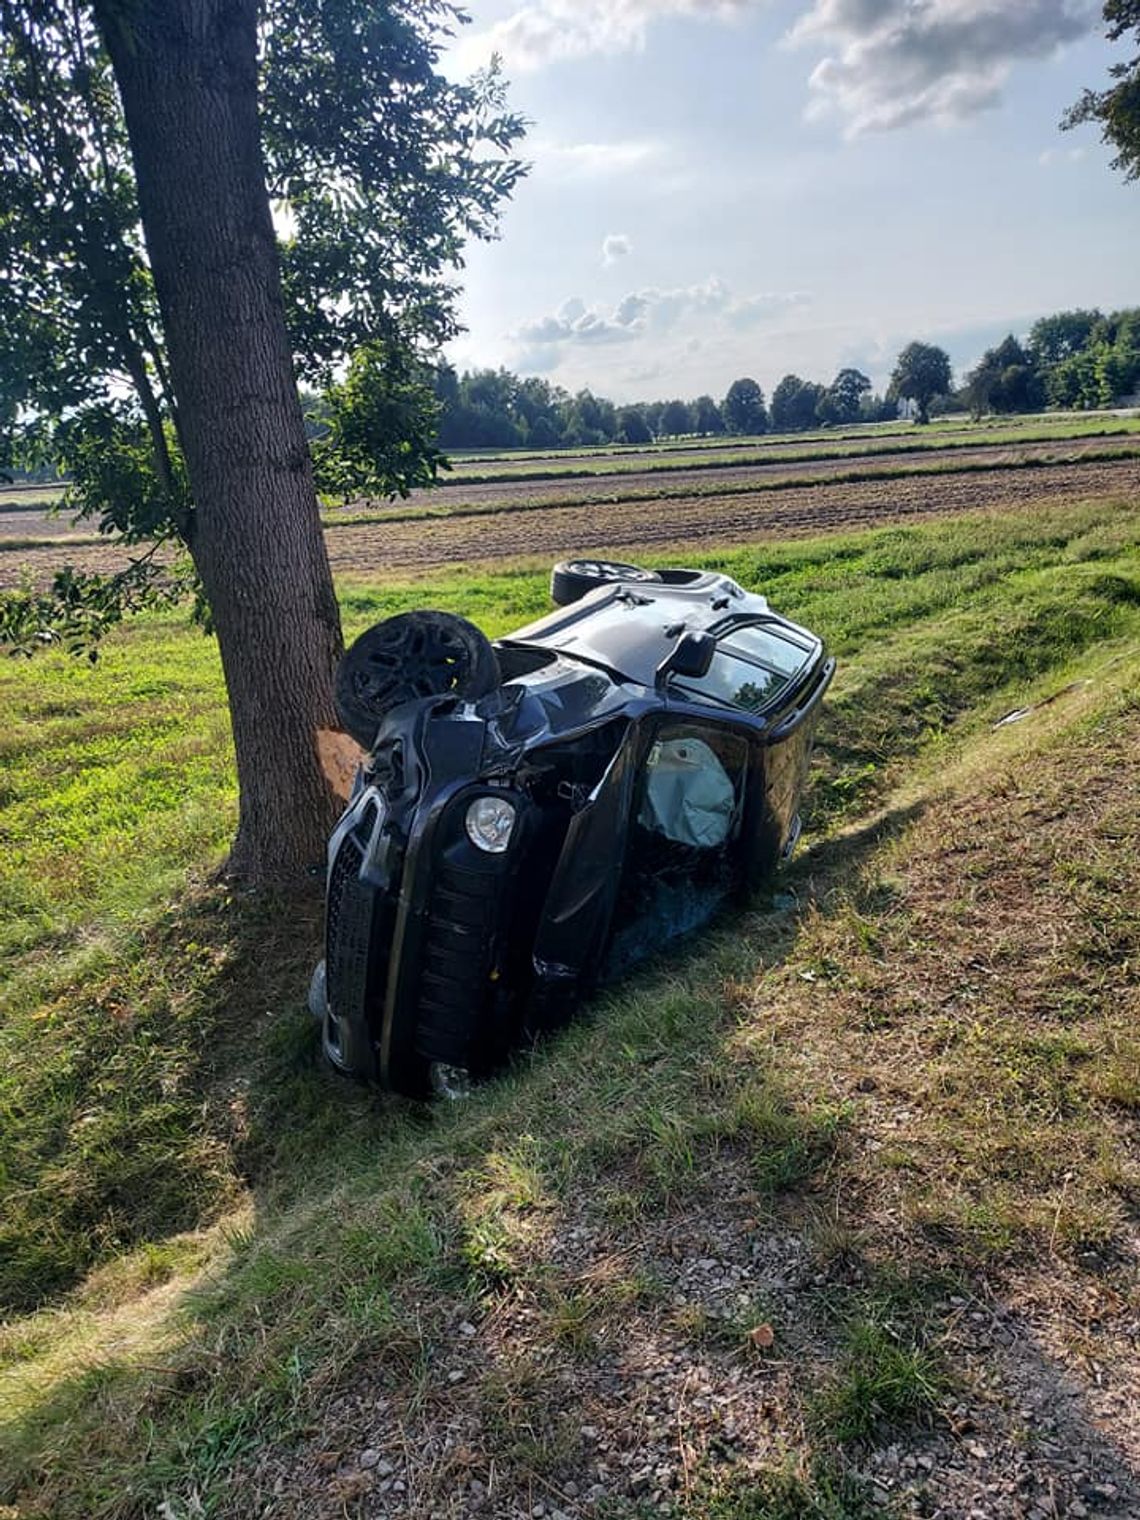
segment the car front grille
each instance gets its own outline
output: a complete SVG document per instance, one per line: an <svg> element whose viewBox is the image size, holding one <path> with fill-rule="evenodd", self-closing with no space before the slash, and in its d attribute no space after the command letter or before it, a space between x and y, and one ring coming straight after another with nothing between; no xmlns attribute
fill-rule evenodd
<svg viewBox="0 0 1140 1520"><path fill-rule="evenodd" d="M329 875L326 914L326 958L329 1005L334 1014L367 1023L374 1004L383 996L389 948L387 935L382 931L381 917L385 906L384 894L360 875L364 859L363 840L367 840L376 821L376 807L366 807L352 830L343 836Z"/></svg>

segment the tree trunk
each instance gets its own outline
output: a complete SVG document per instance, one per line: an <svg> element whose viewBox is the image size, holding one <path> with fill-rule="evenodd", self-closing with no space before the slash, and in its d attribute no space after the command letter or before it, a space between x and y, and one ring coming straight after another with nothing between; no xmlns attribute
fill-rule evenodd
<svg viewBox="0 0 1140 1520"><path fill-rule="evenodd" d="M342 646L339 617L320 522L284 318L279 266L259 139L255 0L96 0L96 12L121 94L135 167L141 216L166 334L171 376L196 512L193 554L211 610L227 685L240 789L239 826L230 861L233 871L256 882L287 876L320 860L335 801L319 760L318 732L337 727L332 698L334 665Z"/></svg>

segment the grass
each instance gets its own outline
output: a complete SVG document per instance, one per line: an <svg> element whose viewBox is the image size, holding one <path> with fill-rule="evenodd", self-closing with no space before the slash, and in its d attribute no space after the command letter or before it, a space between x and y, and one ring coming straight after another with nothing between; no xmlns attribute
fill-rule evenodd
<svg viewBox="0 0 1140 1520"><path fill-rule="evenodd" d="M204 881L232 821L232 788L213 645L166 617L124 629L93 671L53 658L0 672L9 727L4 812L8 966L0 1067L3 1290L13 1313L0 1335L0 1394L9 1416L0 1456L0 1502L55 1520L133 1520L162 1506L217 1516L256 1513L259 1458L336 1440L322 1413L368 1388L416 1449L450 1408L464 1443L420 1476L425 1513L462 1471L495 1471L506 1492L547 1494L580 1464L594 1378L663 1345L740 1366L759 1315L775 1329L769 1367L790 1463L718 1468L695 1425L691 1480L677 1513L705 1520L860 1514L851 1450L938 1419L955 1353L937 1283L959 1274L994 1283L1048 1259L1051 1279L1094 1286L1114 1260L1138 1186L1129 1137L1140 1101L1135 978L1140 930L1124 881L1135 879L1140 837L1129 763L1140 735L1140 507L1119 501L963 519L706 556L827 635L842 658L821 751L812 847L785 883L795 907L761 905L613 993L586 1020L457 1108L421 1109L334 1082L319 1065L301 999L317 938L318 899L250 903ZM670 1241L705 1218L801 1238L812 1265L801 1299L772 1284L733 1307L679 1294ZM546 577L524 570L342 592L349 629L418 601L463 608L497 633L542 610ZM472 1326L472 1363L455 1350L458 1322Z"/></svg>
<svg viewBox="0 0 1140 1520"><path fill-rule="evenodd" d="M931 1313L923 1287L904 1278L889 1279L864 1291L845 1290L833 1308L839 1322L840 1354L833 1370L809 1400L809 1418L832 1441L841 1444L870 1441L879 1431L934 1419L949 1385L937 1344L937 1318Z"/></svg>
<svg viewBox="0 0 1140 1520"><path fill-rule="evenodd" d="M662 454L755 446L867 440L893 436L914 437L920 430L918 424L895 418L887 422L850 425L842 428L824 427L797 432L771 433L762 435L686 437L662 440L648 445L611 444L574 450L530 450L472 449L455 451L451 457L457 464L550 458L572 453L584 458L637 454ZM933 418L925 430L932 438L970 433L984 438L987 433L1002 432L1016 433L1023 428L1052 428L1062 435L1080 436L1125 421L1116 412L1075 412L1069 411L990 416L975 420L962 413Z"/></svg>
<svg viewBox="0 0 1140 1520"><path fill-rule="evenodd" d="M818 1463L805 1474L789 1463L746 1479L735 1478L711 1493L692 1499L680 1512L682 1520L868 1520L884 1511L873 1504L868 1485L832 1469L826 1463Z"/></svg>

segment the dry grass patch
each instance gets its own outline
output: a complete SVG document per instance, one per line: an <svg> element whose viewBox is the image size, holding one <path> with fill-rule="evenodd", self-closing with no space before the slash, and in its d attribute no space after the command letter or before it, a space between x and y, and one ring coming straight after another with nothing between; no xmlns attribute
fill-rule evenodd
<svg viewBox="0 0 1140 1520"><path fill-rule="evenodd" d="M851 1145L832 1176L841 1214L873 1228L880 1242L904 1238L930 1260L983 1265L1007 1256L1122 1249L1140 1184L1135 1112L1137 1091L1140 925L1134 890L1140 859L1140 809L1133 758L1140 748L1140 715L1124 696L1115 713L1078 729L1068 744L1011 753L986 777L968 771L913 824L903 840L879 853L855 881L820 880L794 957L754 989L755 1019L741 1031L737 1044L799 1053L791 1062L804 1095L826 1089L855 1108Z"/></svg>

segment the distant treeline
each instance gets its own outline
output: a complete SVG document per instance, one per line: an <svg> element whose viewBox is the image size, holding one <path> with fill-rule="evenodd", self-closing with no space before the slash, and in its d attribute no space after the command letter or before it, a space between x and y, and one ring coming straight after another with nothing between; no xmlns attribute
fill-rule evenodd
<svg viewBox="0 0 1140 1520"><path fill-rule="evenodd" d="M1140 385L1140 307L1104 314L1098 310L1072 310L1043 318L1034 324L1023 344L1011 334L986 353L977 367L967 375L959 395L962 405L975 414L1034 411L1046 408L1085 410L1107 407L1134 395Z"/></svg>
<svg viewBox="0 0 1140 1520"><path fill-rule="evenodd" d="M637 445L675 436L751 435L893 419L909 392L905 370L898 367L885 395L874 394L871 379L856 369L844 368L827 385L786 374L768 399L755 379L737 379L721 401L709 395L618 405L586 389L574 394L539 377L522 378L505 369L469 371L461 375L444 363L434 371L433 387L440 410L439 443L442 450L581 447L617 443ZM1140 307L1105 314L1096 309L1067 311L1040 319L1021 341L1011 334L987 353L961 384L932 399L930 412L1013 413L1047 409L1096 409L1129 397L1140 385Z"/></svg>
<svg viewBox="0 0 1140 1520"><path fill-rule="evenodd" d="M888 418L897 415L897 402L873 394L870 378L853 369L842 369L828 387L788 374L767 401L759 384L747 376L733 382L723 400L705 394L691 400L677 398L619 405L588 390L571 393L538 377L521 378L505 369L459 373L444 364L435 371L434 390L440 407L439 444L444 451L472 448L533 448L583 447L615 443L640 445L675 436L749 435Z"/></svg>

